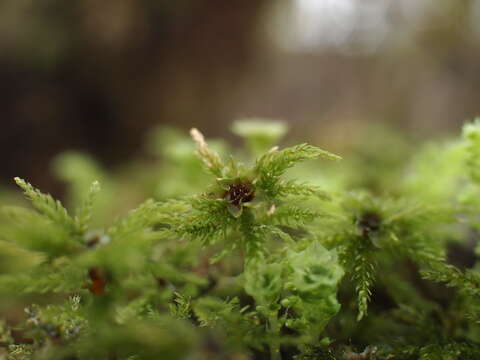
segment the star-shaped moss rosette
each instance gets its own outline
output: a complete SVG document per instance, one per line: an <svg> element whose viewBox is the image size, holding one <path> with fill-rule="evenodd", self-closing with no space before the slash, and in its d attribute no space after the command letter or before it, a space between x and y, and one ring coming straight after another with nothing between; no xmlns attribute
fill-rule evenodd
<svg viewBox="0 0 480 360"><path fill-rule="evenodd" d="M228 205L228 209L233 216L237 217L241 216L244 206L248 207L252 206L252 203L255 199L255 188L252 182L247 179L238 178L230 182L228 182L222 187L224 191L223 198L227 201Z"/></svg>
<svg viewBox="0 0 480 360"><path fill-rule="evenodd" d="M206 170L216 178L207 193L192 199L191 225L182 228L182 232L201 240L205 243L214 243L222 234L225 239L229 230L238 230L243 236L244 246L249 253L253 248L253 252L262 251L260 243L264 243L266 239L275 234L285 238L289 237L281 230L280 225L303 226L312 221L322 213L297 205L301 201L295 201L287 206L283 205L287 197L295 197L299 200L312 197L328 198L326 194L318 187L282 177L287 170L300 162L321 157L338 160L337 156L311 145L303 144L283 149L274 147L259 157L249 166L237 161L232 157L225 161L215 152L209 148L202 134L196 129L191 129L191 136L197 144L197 154L202 161Z"/></svg>
<svg viewBox="0 0 480 360"><path fill-rule="evenodd" d="M374 286L382 276L380 269L383 264L383 259L406 257L420 269L431 266L444 260L445 256L440 239L447 232L439 226L442 222L448 222L450 215L442 209L428 206L417 201L375 196L367 192L352 192L345 195L340 204L341 209L339 215L332 220L337 224L328 230L336 235L326 237L324 243L329 249L337 248L340 262L347 273L347 277L355 284L358 306L358 321L367 315L368 304L372 296ZM428 231L429 227L438 229ZM391 266L398 263L394 262L387 265Z"/></svg>

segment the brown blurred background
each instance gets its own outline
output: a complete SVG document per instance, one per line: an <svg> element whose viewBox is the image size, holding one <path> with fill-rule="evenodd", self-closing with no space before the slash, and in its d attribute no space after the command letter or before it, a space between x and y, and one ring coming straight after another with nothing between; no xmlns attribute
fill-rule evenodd
<svg viewBox="0 0 480 360"><path fill-rule="evenodd" d="M431 135L457 130L460 124L480 113L480 0L259 0L247 1L201 0L82 0L73 2L56 0L2 0L0 4L0 186L6 185L13 176L22 176L46 190L51 190L50 161L55 154L68 149L78 149L92 154L110 168L140 154L147 131L157 124L169 124L185 128L200 127L210 136L225 136L232 119L245 116L282 118L292 122L293 135L316 141L345 141L364 125L373 122L389 122L417 134Z"/></svg>

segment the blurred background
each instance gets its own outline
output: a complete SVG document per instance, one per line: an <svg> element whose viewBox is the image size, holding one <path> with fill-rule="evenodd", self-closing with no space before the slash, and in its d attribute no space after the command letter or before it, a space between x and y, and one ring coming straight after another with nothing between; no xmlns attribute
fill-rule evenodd
<svg viewBox="0 0 480 360"><path fill-rule="evenodd" d="M164 124L186 129L194 126L202 129L208 137L227 136L231 121L237 118L255 116L284 119L290 123L293 136L329 148L348 141L372 123L390 124L411 134L431 137L459 130L461 124L480 113L480 0L266 0L244 1L205 0L84 0L72 2L56 0L2 0L0 4L0 187L10 184L13 176L24 177L46 191L55 191L57 185L50 172L51 158L66 150L78 150L91 154L109 169L143 154L144 140L152 127ZM390 148L377 151L396 151Z"/></svg>

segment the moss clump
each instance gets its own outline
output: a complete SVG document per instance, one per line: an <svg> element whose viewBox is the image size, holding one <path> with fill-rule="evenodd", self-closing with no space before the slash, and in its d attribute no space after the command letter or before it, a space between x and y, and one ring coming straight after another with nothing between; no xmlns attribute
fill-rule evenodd
<svg viewBox="0 0 480 360"><path fill-rule="evenodd" d="M55 169L68 184L68 207L21 179L15 178L34 208L3 206L0 212L0 311L15 314L0 322L0 359L106 360L163 359L476 359L480 358L480 274L477 262L464 270L446 262L453 244L467 246L478 256L477 236L480 195L476 165L480 162L480 120L466 125L462 139L405 154L405 161L384 162L380 153L366 166L347 155L342 163L310 161L320 159L337 160L341 158L308 143L284 148L274 146L284 132L284 125L251 120L234 125L235 132L244 137L252 159L248 160L244 151L237 154L219 141L210 146L198 129L190 131L197 151L179 133L169 142L150 147L163 158L155 166L132 165L111 175L103 171L94 161L79 154L62 155ZM149 197L129 212L122 212L123 204L135 203ZM360 186L362 175L376 186ZM389 185L392 172L397 176L394 187ZM377 180L372 182L375 167Z"/></svg>

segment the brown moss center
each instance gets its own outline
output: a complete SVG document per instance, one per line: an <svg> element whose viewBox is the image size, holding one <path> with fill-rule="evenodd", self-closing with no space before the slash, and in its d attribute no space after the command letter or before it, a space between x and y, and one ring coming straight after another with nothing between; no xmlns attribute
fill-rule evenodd
<svg viewBox="0 0 480 360"><path fill-rule="evenodd" d="M228 189L226 193L226 198L232 205L239 206L243 203L251 202L254 198L254 192L251 184L245 183L241 184L231 184Z"/></svg>

